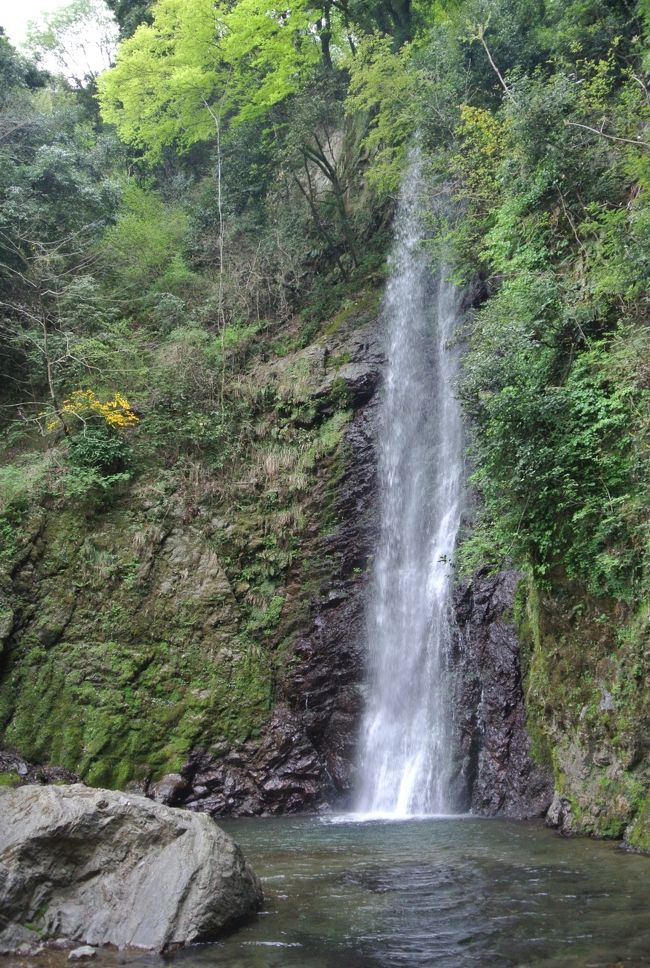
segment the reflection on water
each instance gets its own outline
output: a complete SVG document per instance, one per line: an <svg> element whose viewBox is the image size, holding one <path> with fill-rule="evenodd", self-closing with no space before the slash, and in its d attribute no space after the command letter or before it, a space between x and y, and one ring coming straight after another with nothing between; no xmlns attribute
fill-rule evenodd
<svg viewBox="0 0 650 968"><path fill-rule="evenodd" d="M263 881L267 908L255 922L221 943L181 953L173 961L174 968L225 966L232 968L387 968L391 966L438 966L444 968L471 966L553 966L559 968L650 965L650 859L620 852L614 845L583 840L565 841L538 825L466 818L393 823L330 823L311 818L226 821L222 826L238 840Z"/></svg>
<svg viewBox="0 0 650 968"><path fill-rule="evenodd" d="M264 883L266 909L250 924L219 943L187 949L172 958L102 951L93 961L96 968L125 965L141 968L399 968L458 968L494 966L501 968L637 968L650 965L650 859L625 853L614 845L584 840L563 840L540 825L465 818L384 823L329 822L311 817L226 821L221 824L240 843ZM66 968L67 953L54 952L35 960L0 959L1 966L32 964L36 968Z"/></svg>

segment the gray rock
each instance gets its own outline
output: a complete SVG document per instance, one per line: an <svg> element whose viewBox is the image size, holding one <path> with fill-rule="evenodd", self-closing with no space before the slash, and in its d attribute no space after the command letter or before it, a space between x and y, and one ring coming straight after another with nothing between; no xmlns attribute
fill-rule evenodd
<svg viewBox="0 0 650 968"><path fill-rule="evenodd" d="M612 694L606 690L602 688L602 697L599 706L599 712L613 712L616 708L614 700Z"/></svg>
<svg viewBox="0 0 650 968"><path fill-rule="evenodd" d="M562 796L556 791L547 813L545 822L548 827L558 829L560 833L566 836L571 833L571 823L572 815L571 806L568 800Z"/></svg>
<svg viewBox="0 0 650 968"><path fill-rule="evenodd" d="M93 946L85 945L77 948L71 951L68 956L69 961L87 960L96 956L96 950Z"/></svg>
<svg viewBox="0 0 650 968"><path fill-rule="evenodd" d="M17 923L13 923L5 924L0 913L0 954L11 952L29 955L40 943L39 935L35 932ZM0 879L2 876L2 871L0 867Z"/></svg>
<svg viewBox="0 0 650 968"><path fill-rule="evenodd" d="M16 943L63 938L90 945L138 946L160 950L213 939L252 914L261 905L262 895L258 880L245 861L238 846L209 817L171 809L141 797L75 785L64 787L25 786L0 792L0 952L16 950ZM36 929L39 935L25 934L24 923Z"/></svg>
<svg viewBox="0 0 650 968"><path fill-rule="evenodd" d="M235 750L220 754L209 751L195 751L182 769L193 794L185 801L191 810L210 812L213 816L224 815L286 814L319 807L322 791L329 788L328 776L313 746L308 739L300 719L284 706L278 705L261 741L252 741Z"/></svg>

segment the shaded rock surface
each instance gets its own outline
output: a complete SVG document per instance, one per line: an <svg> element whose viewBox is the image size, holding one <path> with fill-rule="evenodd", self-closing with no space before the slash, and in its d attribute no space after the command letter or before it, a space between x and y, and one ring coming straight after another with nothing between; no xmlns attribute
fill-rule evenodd
<svg viewBox="0 0 650 968"><path fill-rule="evenodd" d="M285 814L317 807L329 793L331 785L320 756L306 735L303 723L285 707L278 707L260 742L250 742L235 750L228 750L220 755L218 751L198 750L194 752L183 769L183 776L191 792L183 801L190 809L209 812L213 815Z"/></svg>
<svg viewBox="0 0 650 968"><path fill-rule="evenodd" d="M210 818L173 810L140 797L74 785L62 787L26 786L0 793L0 952L14 950L24 943L63 938L89 945L139 946L158 950L211 939L250 916L261 905L262 895L256 876L246 863L238 846Z"/></svg>
<svg viewBox="0 0 650 968"><path fill-rule="evenodd" d="M338 796L348 793L352 782L352 763L358 725L362 709L362 688L364 664L364 613L367 579L377 535L375 430L377 415L377 402L375 398L357 414L348 431L347 438L349 458L345 465L339 486L337 510L341 523L335 532L324 540L326 553L338 562L335 576L326 589L313 603L311 627L293 643L285 668L282 685L290 707L301 719L308 737L320 755Z"/></svg>
<svg viewBox="0 0 650 968"><path fill-rule="evenodd" d="M534 817L546 813L553 796L553 784L550 771L534 762L531 752L531 740L526 730L519 643L510 616L519 577L515 571L505 571L493 576L479 571L471 581L460 584L455 590L454 607L457 629L454 647L454 662L456 669L455 725L458 730L462 760L460 767L461 780L466 792L466 806L477 813L490 816L498 814L516 818Z"/></svg>
<svg viewBox="0 0 650 968"><path fill-rule="evenodd" d="M29 763L17 754L9 751L0 751L0 773L10 778L10 785L41 784L61 783L68 784L80 782L80 778L72 771L58 766L44 764L40 765Z"/></svg>
<svg viewBox="0 0 650 968"><path fill-rule="evenodd" d="M331 509L334 527L316 540L318 558L323 562L323 580L311 599L308 620L290 642L278 671L278 702L261 738L236 747L197 749L190 757L181 772L189 791L174 802L217 816L291 813L319 809L345 798L351 787L355 738L362 707L364 597L369 566L376 536L376 474L375 429L377 414L377 393L383 360L377 328L365 327L344 344L350 359L335 375L356 412L345 431L340 471ZM328 406L331 378L314 389L314 399L323 407Z"/></svg>

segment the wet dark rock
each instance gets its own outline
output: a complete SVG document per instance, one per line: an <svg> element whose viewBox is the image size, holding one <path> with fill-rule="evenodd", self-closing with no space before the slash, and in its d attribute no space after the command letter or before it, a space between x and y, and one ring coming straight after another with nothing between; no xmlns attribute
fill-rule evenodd
<svg viewBox="0 0 650 968"><path fill-rule="evenodd" d="M525 711L519 648L516 632L510 617L519 576L515 571L505 571L494 576L480 571L473 579L457 586L454 597L454 609L457 626L453 656L456 673L455 720L463 760L459 767L460 781L465 790L465 806L482 815L503 815L517 819L543 815L549 807L553 794L552 777L548 769L535 763L531 753L531 742L525 726Z"/></svg>
<svg viewBox="0 0 650 968"><path fill-rule="evenodd" d="M147 795L156 802L171 806L175 806L180 804L188 794L190 789L186 779L179 774L166 774L162 779L148 787L147 791Z"/></svg>
<svg viewBox="0 0 650 968"><path fill-rule="evenodd" d="M53 765L43 764L33 764L26 761L17 754L7 751L0 750L0 774L7 774L16 777L15 785L34 784L69 784L81 782L77 774L65 768Z"/></svg>
<svg viewBox="0 0 650 968"><path fill-rule="evenodd" d="M376 471L375 432L377 406L375 396L365 407L357 412L346 433L347 456L338 485L336 512L339 525L331 535L322 539L323 555L331 558L334 563L333 574L327 587L312 603L311 625L293 644L289 651L281 681L283 694L294 715L300 718L307 736L319 757L331 788L323 791L322 798L345 798L351 787L355 744L362 707L362 689L364 658L363 628L368 569L376 537Z"/></svg>
<svg viewBox="0 0 650 968"><path fill-rule="evenodd" d="M319 806L331 786L321 759L308 738L301 720L285 707L279 706L276 710L261 740L251 741L230 752L195 750L181 772L190 794L183 801L190 809L208 812L214 816L227 815L245 816L292 813Z"/></svg>

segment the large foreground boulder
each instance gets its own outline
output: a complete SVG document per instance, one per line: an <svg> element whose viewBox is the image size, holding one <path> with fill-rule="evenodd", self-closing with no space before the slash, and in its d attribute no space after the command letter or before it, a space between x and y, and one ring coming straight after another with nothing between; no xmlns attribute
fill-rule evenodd
<svg viewBox="0 0 650 968"><path fill-rule="evenodd" d="M21 943L63 938L92 945L138 946L159 949L212 940L253 913L261 905L262 895L258 880L245 861L239 847L208 816L175 810L141 797L76 785L61 787L26 786L0 792L0 952L15 950Z"/></svg>

